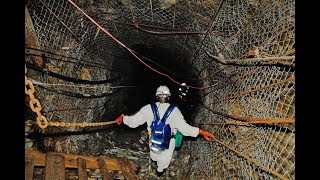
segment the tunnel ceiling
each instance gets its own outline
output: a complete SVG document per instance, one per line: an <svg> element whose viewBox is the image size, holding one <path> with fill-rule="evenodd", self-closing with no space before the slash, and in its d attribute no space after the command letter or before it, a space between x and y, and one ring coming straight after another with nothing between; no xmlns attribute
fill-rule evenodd
<svg viewBox="0 0 320 180"><path fill-rule="evenodd" d="M185 145L194 161L189 175L194 178L212 177L219 178L238 177L264 177L265 179L284 178L294 179L295 95L295 1L291 0L245 0L196 0L192 1L172 0L119 0L109 1L79 0L28 0L25 7L26 21L25 59L27 70L26 75L35 87L35 96L41 104L41 113L47 118L42 120L42 127L48 121L48 127L42 129L38 127L28 132L37 131L38 135L58 132L81 131L83 127L54 122L74 123L111 121L121 113L131 114L140 109L144 104L154 102L154 91L160 84L167 84L173 92L172 102L179 101L177 89L185 81L190 87L189 101L180 104L187 121L194 125L211 131L223 142L242 152L259 164L252 163L222 144L209 144L202 140L188 141ZM50 149L54 151L62 151L64 145L68 152L101 151L98 149L88 149L88 144L83 140L93 138L86 136L68 137L58 140L54 138L27 145L28 147ZM26 120L35 119L40 116L30 106L26 105ZM210 151L210 156L199 157L195 154L200 152L205 154ZM85 129L89 131L97 128L86 125ZM30 98L30 94L26 99L27 105ZM113 130L107 126L108 131Z"/></svg>

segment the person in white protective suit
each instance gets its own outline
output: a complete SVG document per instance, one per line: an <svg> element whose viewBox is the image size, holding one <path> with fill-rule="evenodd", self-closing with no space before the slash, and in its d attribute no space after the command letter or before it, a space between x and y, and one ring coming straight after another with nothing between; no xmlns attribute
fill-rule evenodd
<svg viewBox="0 0 320 180"><path fill-rule="evenodd" d="M165 123L170 125L173 136L178 130L182 135L187 136L196 137L200 134L207 140L215 139L215 136L209 132L201 129L197 127L192 126L187 123L186 122L180 110L176 106L168 117ZM150 127L154 119L154 115L150 104L144 106L135 114L131 116L121 114L116 120L119 126L122 122L131 128L135 128L147 122L147 128L150 133ZM175 139L171 137L169 144L169 148L159 152L153 151L150 147L150 156L152 160L157 162L157 175L161 176L166 168L169 166L175 147ZM155 94L157 98L158 102L155 103L158 108L160 118L162 118L165 112L170 105L168 101L171 95L169 88L167 86L161 85L157 89Z"/></svg>

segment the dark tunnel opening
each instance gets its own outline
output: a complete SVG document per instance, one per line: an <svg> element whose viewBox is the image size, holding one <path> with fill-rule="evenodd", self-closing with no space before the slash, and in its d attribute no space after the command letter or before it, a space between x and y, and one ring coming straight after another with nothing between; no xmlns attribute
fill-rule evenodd
<svg viewBox="0 0 320 180"><path fill-rule="evenodd" d="M172 94L168 103L176 103L183 114L187 122L191 124L191 118L195 108L198 104L196 100L199 95L197 90L191 89L189 87L186 98L179 97L179 89L181 86L168 78L151 70L151 69L139 62L129 51L124 54L125 59L114 59L113 68L117 69L121 69L123 73L127 75L127 80L123 82L123 84L135 87L129 88L127 92L127 98L122 105L126 106L126 114L131 114L136 112L144 105L156 102L155 93L156 89L161 85L167 85ZM195 78L189 78L192 77L196 77L190 66L178 63L171 49L162 46L158 44L151 45L139 44L135 44L131 47L142 60L150 66L161 72L165 73L180 83L185 83L188 85L195 85L197 82ZM186 56L181 59L187 59L190 58Z"/></svg>
<svg viewBox="0 0 320 180"><path fill-rule="evenodd" d="M141 109L144 105L157 102L155 94L157 88L161 85L165 85L170 89L171 95L168 103L176 103L178 106L188 124L193 125L192 117L199 103L196 99L200 96L197 90L189 88L186 98L179 97L179 89L181 86L168 78L153 71L137 60L130 52L126 51L120 59L116 57L112 66L112 70L119 71L129 77L121 84L134 87L126 88L126 97L121 105L125 107L123 114L128 115L132 115ZM184 64L180 64L174 54L179 53L179 52L172 53L172 49L163 46L159 44L148 45L144 44L135 44L130 47L144 62L155 69L168 75L178 82L190 85L197 86L198 84L197 78L189 78L192 77L196 77L190 65ZM117 147L134 149L138 150L142 148L147 148L147 144L138 147L132 146L142 136L148 137L146 135L147 124L145 123L133 129L124 125L116 128L112 141L115 142ZM195 141L196 138L185 136L184 138L183 145L187 141ZM187 54L183 54L181 58L185 60L189 58ZM125 140L129 144L122 144ZM175 150L179 151L180 147Z"/></svg>

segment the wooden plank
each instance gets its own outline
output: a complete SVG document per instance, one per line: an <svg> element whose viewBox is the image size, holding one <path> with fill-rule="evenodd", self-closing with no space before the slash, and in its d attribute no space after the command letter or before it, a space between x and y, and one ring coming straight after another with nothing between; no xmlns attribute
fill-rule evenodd
<svg viewBox="0 0 320 180"><path fill-rule="evenodd" d="M82 158L78 158L77 160L78 170L78 180L85 180L89 179L87 177L87 173L86 160Z"/></svg>
<svg viewBox="0 0 320 180"><path fill-rule="evenodd" d="M137 180L139 179L137 175L136 174L136 169L132 167L133 163L126 158L118 158L118 160L121 166L123 174L126 180L127 179L133 180Z"/></svg>
<svg viewBox="0 0 320 180"><path fill-rule="evenodd" d="M26 6L25 9L25 41L26 47L37 49L41 50L40 49L40 44L37 37L31 17L27 8ZM33 50L33 54L35 54L35 56L30 56L31 59L35 65L41 68L45 68L45 64L42 58L42 53L39 51Z"/></svg>
<svg viewBox="0 0 320 180"><path fill-rule="evenodd" d="M107 168L105 164L104 158L103 157L99 157L97 160L97 163L99 167L102 179L105 180L111 180L111 176L108 169Z"/></svg>
<svg viewBox="0 0 320 180"><path fill-rule="evenodd" d="M63 155L65 158L65 167L68 168L78 168L77 164L77 160L78 158L82 158L86 160L86 165L88 169L97 169L99 168L97 164L97 157L88 156L80 155L76 155L60 153L56 153ZM45 154L39 151L26 149L25 152L25 156L34 156L35 167L36 166L45 166ZM121 170L121 167L117 159L118 158L105 158L107 157L104 158L106 166L109 170Z"/></svg>
<svg viewBox="0 0 320 180"><path fill-rule="evenodd" d="M57 154L53 153L49 153L46 155L45 170L45 180L65 180L65 160L64 156Z"/></svg>
<svg viewBox="0 0 320 180"><path fill-rule="evenodd" d="M33 180L34 164L34 156L27 156L29 157L25 157L25 180Z"/></svg>

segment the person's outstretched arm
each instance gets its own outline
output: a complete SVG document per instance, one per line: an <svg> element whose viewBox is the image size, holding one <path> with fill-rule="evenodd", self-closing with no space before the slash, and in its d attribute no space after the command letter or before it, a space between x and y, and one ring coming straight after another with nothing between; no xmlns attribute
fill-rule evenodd
<svg viewBox="0 0 320 180"><path fill-rule="evenodd" d="M207 131L190 125L186 122L181 112L177 107L171 114L172 118L176 118L173 121L175 127L185 136L197 137L199 135L203 136L207 141L211 141L211 139L216 139L216 137L214 135Z"/></svg>
<svg viewBox="0 0 320 180"><path fill-rule="evenodd" d="M119 116L116 120L119 126L122 122L131 128L135 128L143 124L147 121L148 117L150 119L149 115L152 119L152 114L150 105L145 105L147 106L142 107L138 112L133 115L129 116L130 115L125 115L123 114Z"/></svg>
<svg viewBox="0 0 320 180"><path fill-rule="evenodd" d="M172 112L169 117L172 118L172 122L171 122L175 128L185 136L189 136L194 137L198 136L199 132L199 128L197 127L192 126L187 123L184 118L181 112L178 108L175 108Z"/></svg>

